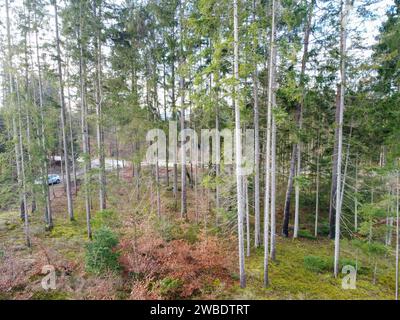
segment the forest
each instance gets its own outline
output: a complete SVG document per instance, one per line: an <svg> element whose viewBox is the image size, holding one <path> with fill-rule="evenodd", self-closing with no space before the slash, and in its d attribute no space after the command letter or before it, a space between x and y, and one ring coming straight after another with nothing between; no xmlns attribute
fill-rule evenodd
<svg viewBox="0 0 400 320"><path fill-rule="evenodd" d="M0 300L217 300L232 299L255 300L397 300L399 295L400 101L400 0L0 0Z"/></svg>

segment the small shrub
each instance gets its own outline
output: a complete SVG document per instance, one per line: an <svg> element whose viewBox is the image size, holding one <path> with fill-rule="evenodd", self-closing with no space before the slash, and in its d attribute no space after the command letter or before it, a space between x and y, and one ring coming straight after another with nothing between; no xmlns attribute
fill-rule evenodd
<svg viewBox="0 0 400 320"><path fill-rule="evenodd" d="M318 229L318 234L322 236L325 236L329 235L330 229L329 224L325 223L323 224L321 224Z"/></svg>
<svg viewBox="0 0 400 320"><path fill-rule="evenodd" d="M346 258L342 258L339 262L339 268L341 271L343 267L347 265L350 265L357 269L357 273L360 274L366 273L368 270L366 267L362 266L362 265L360 261L356 261L352 259ZM332 263L333 265L333 262Z"/></svg>
<svg viewBox="0 0 400 320"><path fill-rule="evenodd" d="M167 221L163 221L159 226L159 228L161 235L163 239L164 240L168 242L182 238L183 231L178 223L171 223Z"/></svg>
<svg viewBox="0 0 400 320"><path fill-rule="evenodd" d="M310 231L306 230L299 230L298 232L298 236L302 238L304 238L312 240L316 240L316 238L313 234L312 235Z"/></svg>
<svg viewBox="0 0 400 320"><path fill-rule="evenodd" d="M317 256L311 256L313 255L309 256L305 256L304 259L304 265L307 270L315 272L320 273L327 271L331 269L331 264L328 259Z"/></svg>
<svg viewBox="0 0 400 320"><path fill-rule="evenodd" d="M109 228L116 226L117 221L115 212L111 210L103 210L96 213L91 220L92 229L95 230L99 229L102 227L111 227Z"/></svg>
<svg viewBox="0 0 400 320"><path fill-rule="evenodd" d="M179 279L172 278L170 277L166 277L159 282L159 288L160 294L163 298L170 299L175 299L179 298L180 294L182 291L183 286L183 282Z"/></svg>
<svg viewBox="0 0 400 320"><path fill-rule="evenodd" d="M114 250L115 247L118 243L118 239L116 235L110 229L105 227L101 227L101 228L94 232L93 241L87 244L86 249L86 267L87 271L98 274L108 271L115 271L119 270L119 264L118 259L120 254Z"/></svg>
<svg viewBox="0 0 400 320"><path fill-rule="evenodd" d="M198 241L199 226L197 225L190 225L184 234L184 239L191 244L193 244L197 241Z"/></svg>
<svg viewBox="0 0 400 320"><path fill-rule="evenodd" d="M185 240L191 244L195 243L198 239L199 226L195 225L190 225L186 228L178 223L176 222L172 223L168 221L164 220L159 222L158 223L157 228L159 231L163 240L169 242L175 240Z"/></svg>
<svg viewBox="0 0 400 320"><path fill-rule="evenodd" d="M382 256L387 253L388 249L385 245L377 242L368 242L356 239L351 242L351 244L360 249L365 253L369 255L378 256Z"/></svg>
<svg viewBox="0 0 400 320"><path fill-rule="evenodd" d="M304 259L304 264L305 268L311 271L319 273L333 271L334 261L333 257L306 256ZM339 260L339 270L342 270L343 266L349 265L353 266L355 269L357 265L357 273L364 273L368 270L366 268L362 267L360 261L356 262L355 260L347 258L343 258Z"/></svg>

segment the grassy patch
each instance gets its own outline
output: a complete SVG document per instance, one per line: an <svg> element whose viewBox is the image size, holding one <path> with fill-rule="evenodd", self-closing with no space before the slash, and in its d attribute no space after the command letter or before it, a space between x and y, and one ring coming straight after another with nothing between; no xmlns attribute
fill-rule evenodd
<svg viewBox="0 0 400 320"><path fill-rule="evenodd" d="M333 254L333 242L326 240L321 241L297 240L278 238L277 249L277 260L269 263L269 288L263 288L263 261L264 249L260 248L253 251L251 257L246 260L247 287L242 289L236 284L228 292L221 294L220 298L231 299L347 299L393 299L394 285L387 285L394 282L394 277L385 266L385 261L382 260L379 270L386 271L378 277L377 283L373 285L371 272L361 272L369 269L361 266L361 261L368 261L367 257L358 255L358 268L356 290L343 290L342 285L342 273L336 280L333 276L330 258ZM350 264L355 266L355 260L346 256L354 253L354 249L344 242L342 246L342 252L341 265ZM306 266L305 261L306 256L314 258L308 258Z"/></svg>
<svg viewBox="0 0 400 320"><path fill-rule="evenodd" d="M65 300L69 298L68 293L56 290L52 290L46 291L42 290L44 291L37 291L32 295L31 299L34 300Z"/></svg>

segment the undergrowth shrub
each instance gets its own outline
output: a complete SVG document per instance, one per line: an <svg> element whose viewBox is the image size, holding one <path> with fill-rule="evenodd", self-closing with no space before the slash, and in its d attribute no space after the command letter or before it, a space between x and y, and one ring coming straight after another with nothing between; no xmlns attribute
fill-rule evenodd
<svg viewBox="0 0 400 320"><path fill-rule="evenodd" d="M175 299L179 298L182 292L183 288L183 284L182 280L169 277L166 277L160 281L159 284L159 291L161 296L166 299Z"/></svg>
<svg viewBox="0 0 400 320"><path fill-rule="evenodd" d="M330 265L329 261L325 258L324 258L317 256L309 255L311 256L305 256L304 259L304 265L307 270L315 272L320 273L327 271L330 269Z"/></svg>
<svg viewBox="0 0 400 320"><path fill-rule="evenodd" d="M106 227L102 227L94 232L93 241L87 244L86 249L86 254L85 258L86 262L86 271L97 274L103 273L109 271L116 271L120 268L118 260L119 256L119 253L115 251L115 248L118 243L118 238L115 233Z"/></svg>
<svg viewBox="0 0 400 320"><path fill-rule="evenodd" d="M156 226L163 240L169 242L175 240L185 240L191 244L195 243L198 239L199 225L187 225L187 226L176 223L172 223L166 220L162 220L158 221Z"/></svg>
<svg viewBox="0 0 400 320"><path fill-rule="evenodd" d="M112 228L117 226L118 222L118 220L115 212L111 210L103 210L98 212L92 217L91 222L92 229L95 230L99 229L102 227L107 227Z"/></svg>
<svg viewBox="0 0 400 320"><path fill-rule="evenodd" d="M307 230L299 230L298 232L298 236L302 238L311 239L309 240L314 240L317 238L312 234L311 233L311 232Z"/></svg>
<svg viewBox="0 0 400 320"><path fill-rule="evenodd" d="M223 243L216 237L209 235L205 238L200 232L198 240L193 245L181 239L167 242L161 238L159 234L146 233L135 241L131 239L123 239L120 244L121 252L120 260L124 273L128 275L135 275L134 287L131 297L143 299L153 299L170 298L174 295L184 299L198 297L201 293L209 298L214 298L215 292L209 292L209 286L217 277L220 281L217 288L232 281L231 275L233 262L236 258L235 254L226 255L230 247ZM179 279L181 283L181 289L177 282L165 279Z"/></svg>
<svg viewBox="0 0 400 320"><path fill-rule="evenodd" d="M330 229L330 228L328 223L325 223L321 224L318 228L318 234L322 236L326 236L329 235Z"/></svg>
<svg viewBox="0 0 400 320"><path fill-rule="evenodd" d="M333 270L334 263L334 259L331 257L322 257L310 255L304 257L304 265L306 269L318 273L329 272ZM352 259L346 258L341 258L339 261L339 269L341 270L345 265L350 265L357 269L357 273L364 273L368 270L363 267L359 261L358 262Z"/></svg>

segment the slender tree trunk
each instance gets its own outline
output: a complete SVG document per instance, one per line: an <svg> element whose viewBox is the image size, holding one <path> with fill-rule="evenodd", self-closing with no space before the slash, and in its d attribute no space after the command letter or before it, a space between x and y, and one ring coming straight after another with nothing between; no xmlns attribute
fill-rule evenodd
<svg viewBox="0 0 400 320"><path fill-rule="evenodd" d="M40 128L41 144L43 156L43 161L41 166L42 186L42 192L45 198L46 205L45 212L44 216L46 224L46 229L51 230L53 227L52 210L51 206L50 191L47 181L48 177L48 159L46 142L45 137L44 111L43 98L43 92L42 77L40 56L39 49L38 31L36 28L35 33L36 57L38 72L39 96L40 118ZM34 19L36 25L37 21L36 14L35 12Z"/></svg>
<svg viewBox="0 0 400 320"><path fill-rule="evenodd" d="M268 66L269 73L268 76L267 113L267 126L266 149L265 172L265 183L264 226L264 288L269 285L268 267L269 261L269 228L270 212L271 172L271 154L272 118L273 96L274 92L273 83L275 68L274 64L275 42L275 31L276 27L275 22L276 8L278 4L276 0L272 0L272 8L271 13L272 19L271 23L270 44L270 48Z"/></svg>
<svg viewBox="0 0 400 320"><path fill-rule="evenodd" d="M103 131L102 108L102 102L103 98L102 91L102 60L101 31L101 27L98 27L97 30L96 42L97 46L96 51L96 112L97 118L96 125L97 145L99 161L99 209L102 210L106 209L106 190L105 163L104 150ZM96 5L96 1L94 1L94 13L95 17L101 21L102 13L101 6L97 10Z"/></svg>
<svg viewBox="0 0 400 320"><path fill-rule="evenodd" d="M64 153L65 171L66 175L65 176L66 183L67 201L68 213L70 220L74 220L74 216L72 198L70 178L69 164L68 157L68 148L66 131L65 122L65 115L66 109L64 95L64 87L62 75L61 56L60 42L58 24L58 17L57 0L54 0L55 23L56 35L57 58L58 72L59 86L59 90L61 110L61 126L63 146Z"/></svg>
<svg viewBox="0 0 400 320"><path fill-rule="evenodd" d="M72 170L72 174L74 178L74 192L76 196L77 192L77 177L76 170L75 153L74 138L73 134L72 117L71 99L70 90L70 86L68 83L67 87L68 105L68 113L67 111L68 116L69 136L70 141L71 153ZM69 81L69 64L67 59L66 72L66 76Z"/></svg>
<svg viewBox="0 0 400 320"><path fill-rule="evenodd" d="M246 246L247 244L246 252L246 256L249 257L250 257L250 220L249 205L248 186L247 178L245 176L243 180L244 182L244 188L245 198L246 218Z"/></svg>
<svg viewBox="0 0 400 320"><path fill-rule="evenodd" d="M178 178L177 156L177 146L176 144L172 144L174 147L173 153L174 157L173 168L174 176L173 185L174 205L175 209L177 208ZM174 116L174 120L177 120L176 114L175 97L175 56L173 52L172 64L171 67L172 97L172 112ZM171 144L169 144L169 148L172 148Z"/></svg>
<svg viewBox="0 0 400 320"><path fill-rule="evenodd" d="M358 191L358 161L356 158L355 169L355 187L354 206L354 231L357 232L358 230Z"/></svg>
<svg viewBox="0 0 400 320"><path fill-rule="evenodd" d="M183 70L181 70L180 81L181 110L180 123L180 127L182 135L181 136L181 182L181 217L187 219L187 196L186 191L187 193L186 186L186 156L185 143L184 138L187 138L183 134L185 127L185 98L184 94L185 94L184 88L185 84L185 78L184 80ZM182 68L184 64L183 39L183 27L182 25L183 21L183 17L184 11L182 2L180 5L180 64Z"/></svg>
<svg viewBox="0 0 400 320"><path fill-rule="evenodd" d="M276 141L277 131L275 119L274 115L272 113L271 134L271 232L270 239L271 237L270 250L270 255L272 261L276 260ZM277 50L274 46L273 57L273 68L272 70L273 74L272 79L272 109L276 107L276 70Z"/></svg>
<svg viewBox="0 0 400 320"><path fill-rule="evenodd" d="M317 237L318 235L318 228L319 208L319 191L320 183L319 178L320 180L320 133L318 128L317 143L317 149L316 168L316 196L315 215L315 227L314 236Z"/></svg>
<svg viewBox="0 0 400 320"><path fill-rule="evenodd" d="M220 174L220 144L219 123L219 117L218 98L217 101L215 120L215 138L216 142L215 151L216 158L215 160L216 162L215 167L216 173L215 171L216 185L216 226L220 225L219 224L219 220L220 198L220 184L219 180Z"/></svg>
<svg viewBox="0 0 400 320"><path fill-rule="evenodd" d="M308 55L309 39L311 31L312 18L313 10L315 4L315 0L312 0L309 9L307 22L305 27L304 40L304 48L301 67L300 80L301 96L301 100L298 109L299 109L298 124L299 131L301 132L303 123L303 113L305 97L305 78L306 64L308 60ZM299 206L300 188L299 181L297 181L295 187L295 216L294 231L293 238L297 238L299 229L299 219L300 211ZM296 175L298 179L301 175L301 151L302 145L300 137L297 146L297 162Z"/></svg>
<svg viewBox="0 0 400 320"><path fill-rule="evenodd" d="M238 5L237 0L233 0L234 14L234 76L235 80L234 91L234 100L235 122L235 148L236 174L237 196L238 222L238 239L239 259L240 281L241 288L245 288L246 284L245 265L244 254L243 222L244 212L243 196L242 175L242 171L241 167L242 161L241 131L240 126L240 119L239 90L238 84L239 80L239 46L238 23Z"/></svg>
<svg viewBox="0 0 400 320"><path fill-rule="evenodd" d="M254 70L253 75L253 92L254 124L255 146L255 165L254 188L254 203L255 225L254 244L257 249L260 245L261 240L260 213L260 151L259 128L259 117L258 94L258 75L257 62L255 62ZM253 0L253 24L256 20L256 0ZM254 55L257 51L256 44L254 41L253 47Z"/></svg>
<svg viewBox="0 0 400 320"><path fill-rule="evenodd" d="M291 194L293 187L295 169L296 157L296 149L297 151L296 145L292 145L292 152L290 164L288 183L285 199L284 213L284 217L282 229L282 234L285 238L289 236L289 230L290 210Z"/></svg>
<svg viewBox="0 0 400 320"><path fill-rule="evenodd" d="M159 169L159 165L158 152L157 150L156 168L156 184L157 208L157 214L158 218L161 218L161 207L160 190L160 184Z"/></svg>
<svg viewBox="0 0 400 320"><path fill-rule="evenodd" d="M337 277L339 272L339 262L340 240L340 230L341 208L340 194L341 180L341 171L342 149L343 124L344 104L344 99L346 80L346 36L347 20L351 4L351 0L346 0L344 7L342 1L341 28L341 46L340 53L341 57L340 72L341 76L340 89L339 113L338 132L338 157L336 173L336 205L335 228L335 239L334 262L334 276Z"/></svg>
<svg viewBox="0 0 400 320"><path fill-rule="evenodd" d="M90 185L89 171L90 159L88 133L87 115L86 94L86 75L84 65L83 33L82 1L80 2L79 43L79 69L80 95L81 117L81 128L82 150L84 161L83 165L84 183L85 207L86 215L87 235L90 240L92 238L91 223L90 224L91 216Z"/></svg>
<svg viewBox="0 0 400 320"><path fill-rule="evenodd" d="M338 152L339 128L336 124L335 132L335 139L333 152L332 159L332 178L330 195L329 218L329 238L334 240L335 234L335 208L336 188L337 178L336 180L337 174ZM339 123L340 109L340 89L338 85L336 99L335 124Z"/></svg>
<svg viewBox="0 0 400 320"><path fill-rule="evenodd" d="M17 126L16 117L17 112L12 112L12 119L13 135L15 156L16 162L16 166L18 186L19 197L20 207L20 216L23 220L25 216L25 209L24 209L26 205L23 201L22 182L21 172L20 153L18 130ZM16 103L14 97L13 72L13 68L12 63L13 55L11 47L10 21L9 18L9 4L8 0L6 0L6 10L7 44L7 48L8 54L7 59L7 63L9 87L9 103L11 103L14 108Z"/></svg>
<svg viewBox="0 0 400 320"><path fill-rule="evenodd" d="M396 234L396 249L395 278L395 299L398 300L398 295L399 289L398 291L399 285L399 248L400 244L399 233L399 225L400 221L399 216L399 208L400 188L399 179L400 173L398 170L396 173L397 178L396 181Z"/></svg>
<svg viewBox="0 0 400 320"><path fill-rule="evenodd" d="M350 142L352 134L352 124L350 127L350 131L348 141L346 153L345 163L345 167L344 169L342 182L341 193L340 201L341 205L343 203L344 193L346 181L348 166L350 154Z"/></svg>
<svg viewBox="0 0 400 320"><path fill-rule="evenodd" d="M26 245L31 248L31 243L29 225L28 209L27 202L27 194L25 170L25 165L23 145L22 122L22 112L18 82L18 79L15 79L16 87L17 102L18 122L18 140L19 138L18 144L19 148L21 180L20 179L22 190L23 204L24 216L23 218L24 222L25 236Z"/></svg>
<svg viewBox="0 0 400 320"><path fill-rule="evenodd" d="M255 166L254 189L254 201L255 223L255 240L254 244L257 249L260 245L261 238L260 233L261 233L260 212L260 151L259 128L259 123L258 92L258 73L256 68L253 78L253 89L254 111L254 121L255 143Z"/></svg>
<svg viewBox="0 0 400 320"><path fill-rule="evenodd" d="M28 42L30 26L30 11L28 14L28 25L24 33L24 46L25 80L25 100L27 103L25 107L26 125L26 137L28 162L27 165L28 174L31 179L34 175L32 165L32 155L31 132L31 118L29 108L32 101L29 90L29 72L28 49ZM29 186L29 192L31 196L31 211L33 214L36 210L36 202L34 190L31 183ZM24 13L26 9L26 3L24 3Z"/></svg>
<svg viewBox="0 0 400 320"><path fill-rule="evenodd" d="M119 159L119 144L118 131L116 126L115 129L115 136L116 154L116 160L117 164L116 168L117 174L117 179L119 182L120 178L120 174Z"/></svg>
<svg viewBox="0 0 400 320"><path fill-rule="evenodd" d="M163 66L163 91L164 111L164 121L166 122L168 121L167 116L167 109L166 90L166 66L164 61ZM166 184L168 188L169 186L169 152L167 152L166 155ZM167 134L167 144L169 140L168 137L168 132ZM169 147L168 144L167 147Z"/></svg>

